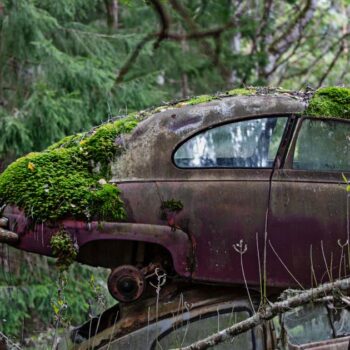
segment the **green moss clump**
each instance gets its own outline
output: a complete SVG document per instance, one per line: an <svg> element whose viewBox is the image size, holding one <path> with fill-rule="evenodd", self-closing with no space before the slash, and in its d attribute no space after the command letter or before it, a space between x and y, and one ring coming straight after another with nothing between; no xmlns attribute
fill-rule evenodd
<svg viewBox="0 0 350 350"><path fill-rule="evenodd" d="M164 201L162 202L161 207L162 210L168 210L174 212L178 212L182 210L184 206L183 207L183 203L179 200L171 199L170 200Z"/></svg>
<svg viewBox="0 0 350 350"><path fill-rule="evenodd" d="M122 145L116 143L117 136L123 134L130 133L135 128L138 123L134 117L129 117L127 118L118 120L113 123L105 124L93 131L91 135L80 141L81 150L87 159L93 164L98 163L100 167L99 173L105 177L109 177L109 162L116 156L120 154L123 149Z"/></svg>
<svg viewBox="0 0 350 350"><path fill-rule="evenodd" d="M232 96L239 96L250 95L254 95L256 93L256 89L252 88L236 88L238 89L233 89L226 92L227 95Z"/></svg>
<svg viewBox="0 0 350 350"><path fill-rule="evenodd" d="M194 105L198 104L213 101L211 100L215 99L215 96L206 95L202 95L190 99L185 102L186 105Z"/></svg>
<svg viewBox="0 0 350 350"><path fill-rule="evenodd" d="M350 88L334 87L324 88L318 89L310 101L308 106L305 112L306 115L313 116L336 117L347 119L350 119Z"/></svg>
<svg viewBox="0 0 350 350"><path fill-rule="evenodd" d="M80 219L116 220L125 219L125 212L119 189L112 185L106 184L100 179L110 176L110 163L114 157L121 153L123 146L116 143L116 138L121 134L130 132L137 124L137 119L128 117L102 126L95 129L89 134L73 136L64 139L40 153L31 153L19 159L10 165L0 176L0 206L4 204L15 205L24 210L26 216L36 221L56 221L65 217L72 217ZM96 170L96 164L99 164L99 171Z"/></svg>
<svg viewBox="0 0 350 350"><path fill-rule="evenodd" d="M56 263L57 268L60 272L67 271L69 267L76 259L78 252L77 248L76 248L72 239L69 233L64 230L61 230L55 234L51 237L50 244L52 251L53 256L57 258Z"/></svg>
<svg viewBox="0 0 350 350"><path fill-rule="evenodd" d="M53 144L47 148L48 151L58 149L63 147L66 148L70 148L74 146L78 146L80 141L84 138L85 135L83 133L79 133L79 134L67 136L63 138L57 142Z"/></svg>
<svg viewBox="0 0 350 350"><path fill-rule="evenodd" d="M93 192L92 205L93 211L93 215L105 221L113 220L118 220L126 217L126 213L123 204L122 200L120 198L120 190L116 186L109 184L105 184L100 188Z"/></svg>

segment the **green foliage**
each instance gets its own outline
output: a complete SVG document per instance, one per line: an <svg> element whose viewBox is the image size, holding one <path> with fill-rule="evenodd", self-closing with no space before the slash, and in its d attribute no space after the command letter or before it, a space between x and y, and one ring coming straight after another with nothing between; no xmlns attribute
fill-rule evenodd
<svg viewBox="0 0 350 350"><path fill-rule="evenodd" d="M164 201L162 202L161 207L162 210L167 210L175 212L181 211L183 208L183 204L180 200L170 199L171 200Z"/></svg>
<svg viewBox="0 0 350 350"><path fill-rule="evenodd" d="M316 92L309 103L308 107L305 112L306 115L314 116L337 117L341 118L350 119L350 88L334 87L329 87L325 88L322 88L316 91Z"/></svg>
<svg viewBox="0 0 350 350"><path fill-rule="evenodd" d="M346 191L350 193L350 180L349 182L347 178L342 172L342 176L343 180L346 185Z"/></svg>
<svg viewBox="0 0 350 350"><path fill-rule="evenodd" d="M100 126L91 132L92 133L65 138L41 153L31 153L19 159L10 165L0 176L0 204L13 204L24 210L27 217L40 221L54 221L69 216L85 219L118 220L125 218L125 212L122 201L119 196L120 192L116 187L101 182L101 177L106 177L110 174L109 162L122 151L122 145L116 144L116 136L129 132L137 125L136 119L131 117Z"/></svg>
<svg viewBox="0 0 350 350"><path fill-rule="evenodd" d="M52 251L53 256L57 258L56 261L56 265L59 271L62 272L67 271L69 267L75 260L77 256L78 252L71 237L69 233L64 230L61 230L55 234L51 237L50 244Z"/></svg>
<svg viewBox="0 0 350 350"><path fill-rule="evenodd" d="M8 256L9 271L5 268L0 271L0 330L14 340L21 340L22 334L27 335L40 330L44 331L49 327L56 328L56 315L53 309L53 305L59 306L59 300L64 300L65 306L65 318L71 325L77 325L87 321L92 307L98 312L102 311L98 304L102 297L106 304L104 308L114 303L107 290L105 283L108 276L108 271L100 268L92 268L75 263L63 274L65 281L63 291L59 283L61 272L55 269L55 259L35 256L27 253L25 261L22 254L14 249L10 249ZM98 289L90 287L92 278Z"/></svg>
<svg viewBox="0 0 350 350"><path fill-rule="evenodd" d="M307 83L315 87L334 58L341 33L346 24L342 6L327 2L317 5L312 20L303 30L304 37L290 43L278 54L275 47L286 28L300 17L295 2L281 3L274 0L268 13L261 3L254 11L246 10L246 4L242 2L239 18L235 18L237 7L232 2L185 0L181 3L199 31L223 27L234 20L237 25L222 32L219 36L201 38L184 42L166 40L155 50L153 41L147 42L121 84L115 84L117 75L133 51L148 34L157 31L157 17L152 6L144 0L123 1L118 4L118 28L108 28L105 2L98 0L66 0L58 2L31 0L4 0L0 20L0 127L2 135L0 139L0 160L11 161L16 157L32 151L40 151L67 135L89 129L114 115L125 114L159 104L164 100L182 99L188 95L210 94L188 102L195 104L210 100L213 93L245 85L283 85L291 89L299 88ZM349 83L349 77L346 73L346 55L340 55L329 76L324 80L325 84ZM167 0L161 3L171 18L171 32L178 32L180 27L188 31L188 22L173 9ZM238 94L247 94L245 89ZM264 15L270 16L265 22Z"/></svg>
<svg viewBox="0 0 350 350"><path fill-rule="evenodd" d="M109 30L105 24L105 6L100 0L77 0L54 3L50 1L24 0L7 0L3 2L4 8L0 15L0 125L2 136L0 140L0 160L15 157L33 151L40 151L68 134L75 133L101 123L111 116L143 108L153 104L165 95L164 89L160 88L156 81L156 72L151 71L116 88L114 84L117 71L143 33L130 36L122 32L118 35L109 35ZM127 8L124 15L127 25L134 17ZM151 9L140 0L139 5L151 13Z"/></svg>

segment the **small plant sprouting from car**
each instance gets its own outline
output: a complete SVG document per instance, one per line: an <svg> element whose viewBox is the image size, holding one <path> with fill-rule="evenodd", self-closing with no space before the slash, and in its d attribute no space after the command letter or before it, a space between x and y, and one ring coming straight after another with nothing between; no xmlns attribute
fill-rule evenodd
<svg viewBox="0 0 350 350"><path fill-rule="evenodd" d="M57 268L61 272L67 271L69 267L75 260L78 254L78 250L71 237L69 233L65 230L61 230L52 236L50 241L50 245L52 250L52 254L57 258L56 263Z"/></svg>
<svg viewBox="0 0 350 350"><path fill-rule="evenodd" d="M51 237L50 244L53 254L56 258L56 266L59 272L57 297L51 299L51 304L54 314L55 325L54 346L56 335L57 330L59 326L69 326L69 319L66 312L68 305L66 300L64 291L67 284L67 280L65 273L69 268L71 264L75 261L78 251L69 233L64 230L60 230L55 234Z"/></svg>
<svg viewBox="0 0 350 350"><path fill-rule="evenodd" d="M173 212L178 212L182 210L184 206L183 207L183 203L179 200L171 199L170 200L164 201L162 203L161 208L163 211L167 210Z"/></svg>

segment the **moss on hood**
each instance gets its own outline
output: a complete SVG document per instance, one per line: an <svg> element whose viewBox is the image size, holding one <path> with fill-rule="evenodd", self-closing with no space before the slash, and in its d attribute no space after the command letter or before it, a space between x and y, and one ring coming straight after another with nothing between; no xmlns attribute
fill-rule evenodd
<svg viewBox="0 0 350 350"><path fill-rule="evenodd" d="M109 165L112 159L122 152L123 146L116 143L116 138L122 134L131 132L138 122L135 118L130 117L100 126L89 133L67 137L40 153L31 153L17 160L6 169L0 177L0 206L4 204L15 205L24 210L26 216L36 221L55 221L68 216L82 219L117 220L125 218L125 211L118 187L106 183L110 175Z"/></svg>
<svg viewBox="0 0 350 350"><path fill-rule="evenodd" d="M236 89L214 95L205 95L185 100L172 102L157 108L149 109L103 125L88 132L70 136L64 138L40 153L31 153L17 160L8 167L0 177L0 207L4 204L14 205L24 210L26 216L36 221L56 221L68 216L86 220L120 220L125 218L125 211L118 187L107 183L111 175L110 163L124 151L122 135L131 132L139 121L164 110L199 104L232 96L266 95L287 96L305 101L308 106L305 110L304 114L315 116L328 116L350 119L350 89L337 87L321 88L314 92L289 91L279 88L254 88Z"/></svg>

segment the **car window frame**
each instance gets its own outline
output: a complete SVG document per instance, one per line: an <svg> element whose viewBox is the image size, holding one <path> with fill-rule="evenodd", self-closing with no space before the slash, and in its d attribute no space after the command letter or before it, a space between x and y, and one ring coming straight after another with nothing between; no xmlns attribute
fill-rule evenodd
<svg viewBox="0 0 350 350"><path fill-rule="evenodd" d="M288 113L269 114L252 115L230 119L223 122L210 125L200 129L188 135L182 140L176 144L172 151L171 157L171 161L174 167L179 170L183 171L204 170L255 170L253 171L262 170L272 170L276 168L276 164L280 164L282 158L284 158L286 151L281 154L281 150L283 145L286 137L288 137L288 131L289 131L291 122L293 122L295 118L295 113L288 112ZM211 167L181 167L176 164L175 159L175 154L180 147L187 142L198 135L212 129L229 124L258 119L273 118L273 117L282 118L287 118L286 123L282 135L281 140L276 153L275 158L271 167L217 167L219 166Z"/></svg>
<svg viewBox="0 0 350 350"><path fill-rule="evenodd" d="M273 318L274 327L274 332L276 336L279 340L276 344L282 346L283 348L289 346L296 349L297 348L307 346L305 345L320 343L320 344L334 340L338 340L343 339L350 338L350 334L341 335L343 334L338 335L337 330L335 326L333 317L332 312L334 312L334 305L332 304L329 305L327 300L317 300L312 303L322 306L326 310L329 327L332 333L332 337L328 339L319 339L299 344L293 343L285 324L286 322L285 318L287 314L282 314L278 315ZM280 328L279 332L276 330L276 326L275 321ZM341 308L345 308L348 306L344 303ZM308 304L299 306L300 308L304 308Z"/></svg>
<svg viewBox="0 0 350 350"><path fill-rule="evenodd" d="M282 168L287 171L306 176L315 176L315 178L321 178L342 182L338 175L342 173L346 174L350 174L350 170L348 171L336 170L319 170L301 169L293 168L293 163L296 146L298 139L304 120L327 121L332 121L344 123L350 123L350 119L346 119L333 117L319 117L304 115L297 118L293 133L288 149L286 153L284 162Z"/></svg>
<svg viewBox="0 0 350 350"><path fill-rule="evenodd" d="M233 306L232 308L228 308L222 309L215 311L211 311L207 313L202 313L204 314L194 316L188 320L183 320L177 324L177 328L186 327L188 324L214 316L217 316L223 314L230 314L236 312L247 312L249 317L253 316L252 310L245 306ZM149 348L149 350L156 350L157 341L159 341L170 333L175 329L172 327L167 330L162 332L159 336L155 338ZM256 350L257 348L256 333L255 335L254 329L250 329L251 334L252 342L252 350Z"/></svg>

